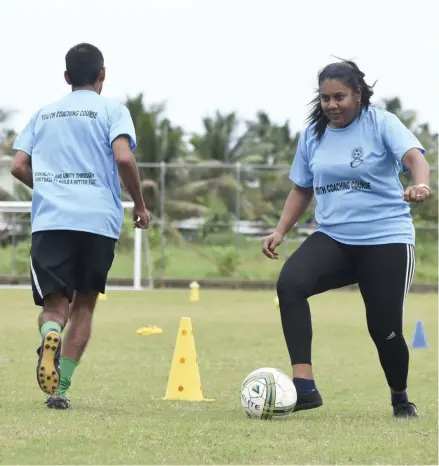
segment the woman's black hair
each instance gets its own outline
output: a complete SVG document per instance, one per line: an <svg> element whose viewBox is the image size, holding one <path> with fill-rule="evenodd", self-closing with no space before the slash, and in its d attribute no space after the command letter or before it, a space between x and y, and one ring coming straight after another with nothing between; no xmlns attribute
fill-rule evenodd
<svg viewBox="0 0 439 466"><path fill-rule="evenodd" d="M339 80L349 87L355 92L360 88L361 92L361 110L368 108L371 104L370 100L374 93L373 86L369 86L364 79L365 75L358 67L355 62L348 60L342 60L342 61L329 64L318 73L318 83L319 87L326 79L335 79ZM320 97L319 90L317 90L317 96L309 104L313 106L307 119L307 123L315 124L314 130L318 140L322 138L329 121L322 109L320 102Z"/></svg>

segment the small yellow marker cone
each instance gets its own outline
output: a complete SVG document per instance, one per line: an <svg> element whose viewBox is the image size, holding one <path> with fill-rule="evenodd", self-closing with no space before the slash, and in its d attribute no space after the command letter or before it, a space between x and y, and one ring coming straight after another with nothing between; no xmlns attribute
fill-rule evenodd
<svg viewBox="0 0 439 466"><path fill-rule="evenodd" d="M136 330L136 333L140 335L153 335L162 334L163 332L164 331L160 328L154 325L151 325L150 323L150 325L142 327Z"/></svg>
<svg viewBox="0 0 439 466"><path fill-rule="evenodd" d="M203 398L201 383L191 319L187 317L182 317L180 323L172 362L165 396L165 400L205 401L214 401L216 400Z"/></svg>
<svg viewBox="0 0 439 466"><path fill-rule="evenodd" d="M200 287L199 283L195 281L192 281L190 285L190 301L199 301L200 299L199 291Z"/></svg>
<svg viewBox="0 0 439 466"><path fill-rule="evenodd" d="M98 298L100 300L106 300L107 298L106 299L106 294L99 293Z"/></svg>

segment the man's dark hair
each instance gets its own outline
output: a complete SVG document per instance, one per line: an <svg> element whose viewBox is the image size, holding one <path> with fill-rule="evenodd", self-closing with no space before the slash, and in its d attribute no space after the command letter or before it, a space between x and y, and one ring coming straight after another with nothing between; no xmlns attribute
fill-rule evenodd
<svg viewBox="0 0 439 466"><path fill-rule="evenodd" d="M319 87L326 79L335 79L339 80L349 87L354 91L361 90L361 110L368 108L371 104L370 100L374 93L373 86L369 86L364 80L365 74L358 68L357 64L349 60L342 60L341 62L331 63L321 70L318 75L318 83ZM323 112L320 102L319 90L317 90L317 95L310 103L312 109L307 119L307 123L315 123L314 131L319 141L322 137L329 121Z"/></svg>
<svg viewBox="0 0 439 466"><path fill-rule="evenodd" d="M73 87L77 87L89 85L93 85L97 81L100 70L104 67L104 59L100 50L96 47L87 43L81 43L71 48L65 56L66 68L67 73L71 81Z"/></svg>

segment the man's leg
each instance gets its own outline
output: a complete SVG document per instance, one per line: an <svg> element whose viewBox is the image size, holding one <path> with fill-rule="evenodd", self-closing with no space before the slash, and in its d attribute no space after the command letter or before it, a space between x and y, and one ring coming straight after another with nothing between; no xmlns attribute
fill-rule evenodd
<svg viewBox="0 0 439 466"><path fill-rule="evenodd" d="M61 362L61 382L58 392L48 402L49 407L57 409L66 409L71 407L67 396L67 392L71 385L73 376L91 336L92 319L98 295L105 292L107 277L114 258L115 240L103 236L86 233L81 234L80 252L75 273L75 296L71 307L69 321L63 343Z"/></svg>
<svg viewBox="0 0 439 466"><path fill-rule="evenodd" d="M348 248L324 234L317 232L308 237L285 263L280 273L277 285L277 289L283 330L291 361L293 372L293 380L296 386L298 394L298 401L295 410L308 409L320 406L323 402L315 386L312 370L311 354L312 336L311 316L308 298L313 295L352 284L356 282L356 276L349 257Z"/></svg>
<svg viewBox="0 0 439 466"><path fill-rule="evenodd" d="M65 395L71 384L71 380L74 372L79 363L91 336L92 318L99 291L93 291L87 294L76 292L70 312L70 318L66 330L61 358L61 380L59 390L60 395Z"/></svg>
<svg viewBox="0 0 439 466"><path fill-rule="evenodd" d="M360 288L365 304L368 329L377 349L381 365L391 392L391 399L395 416L416 416L416 406L408 401L406 390L409 366L409 351L403 335L403 317L405 300L411 285L414 273L415 260L414 247L406 244L387 244L383 245L365 247L361 254L358 271Z"/></svg>
<svg viewBox="0 0 439 466"><path fill-rule="evenodd" d="M41 345L37 350L38 358L37 371L37 378L40 388L44 393L49 395L56 391L60 382L60 362L61 340L61 334L67 320L68 312L68 301L66 297L58 293L52 293L44 298L43 311L39 317L39 326L42 339Z"/></svg>
<svg viewBox="0 0 439 466"><path fill-rule="evenodd" d="M37 350L38 360L36 372L38 384L43 392L49 395L57 390L60 380L60 368L61 334L67 322L69 311L69 303L72 298L72 288L74 261L74 249L69 232L61 231L46 231L32 234L30 265L32 286L35 304L44 308L38 319L38 325L42 340L40 346Z"/></svg>

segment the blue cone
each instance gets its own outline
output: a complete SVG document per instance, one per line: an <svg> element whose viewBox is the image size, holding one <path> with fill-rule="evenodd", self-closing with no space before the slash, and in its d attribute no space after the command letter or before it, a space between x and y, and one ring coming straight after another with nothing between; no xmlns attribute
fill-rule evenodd
<svg viewBox="0 0 439 466"><path fill-rule="evenodd" d="M413 340L412 344L412 348L425 348L429 347L427 345L424 328L421 322L422 321L417 321Z"/></svg>

